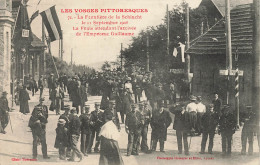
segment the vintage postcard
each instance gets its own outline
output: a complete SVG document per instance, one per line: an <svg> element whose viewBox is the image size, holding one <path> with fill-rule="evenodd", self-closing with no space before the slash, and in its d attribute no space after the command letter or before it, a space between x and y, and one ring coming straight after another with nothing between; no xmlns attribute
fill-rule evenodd
<svg viewBox="0 0 260 165"><path fill-rule="evenodd" d="M259 72L260 4L259 0L72 0L0 0L0 165L74 164L103 165L121 165L198 164L203 165L214 164L255 165L259 164L260 139L259 126L259 99L260 91Z"/></svg>

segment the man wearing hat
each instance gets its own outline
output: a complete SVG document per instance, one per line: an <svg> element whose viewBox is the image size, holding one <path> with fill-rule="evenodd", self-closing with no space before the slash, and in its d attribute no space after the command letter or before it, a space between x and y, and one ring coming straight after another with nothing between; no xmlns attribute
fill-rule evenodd
<svg viewBox="0 0 260 165"><path fill-rule="evenodd" d="M141 138L142 136L141 145L141 151L146 152L148 152L149 148L148 147L147 141L148 127L150 123L152 114L151 110L148 107L148 105L146 101L142 102L140 102L139 105L139 110L143 117L144 121L144 123L141 130Z"/></svg>
<svg viewBox="0 0 260 165"><path fill-rule="evenodd" d="M83 111L82 109L82 113L79 118L81 122L81 147L80 145L81 152L85 155L83 156L88 156L87 154L87 150L89 150L88 148L90 143L92 130L91 129L90 123L91 121L91 114L89 114L90 105L85 105Z"/></svg>
<svg viewBox="0 0 260 165"><path fill-rule="evenodd" d="M6 132L4 130L8 124L9 120L9 116L8 111L9 113L8 101L6 97L7 96L7 92L5 91L3 92L2 93L2 97L0 99L0 133L1 133L5 134Z"/></svg>
<svg viewBox="0 0 260 165"><path fill-rule="evenodd" d="M95 110L91 112L91 117L90 122L92 134L91 132L91 139L89 144L88 151L86 152L91 153L92 145L93 147L94 137L96 140L95 141L95 145L94 150L95 152L99 152L100 139L99 135L98 137L101 128L103 124L103 113L100 108L100 104L101 103L97 102L95 104ZM95 137L96 135L96 138Z"/></svg>
<svg viewBox="0 0 260 165"><path fill-rule="evenodd" d="M221 113L221 107L222 103L221 99L220 99L218 94L216 92L214 95L214 100L213 98L212 103L214 106L214 111L216 111L220 117Z"/></svg>
<svg viewBox="0 0 260 165"><path fill-rule="evenodd" d="M201 120L202 122L202 126L203 130L201 146L201 152L199 153L203 154L205 153L205 149L208 136L209 138L208 153L211 154L212 154L213 144L215 133L216 128L218 124L219 118L217 112L214 111L214 105L212 104L209 105L209 110L203 115Z"/></svg>
<svg viewBox="0 0 260 165"><path fill-rule="evenodd" d="M186 107L185 103L181 103L179 104L175 104L175 105L170 107L169 110L171 112L175 115L174 118L174 120L173 129L176 130L176 134L178 147L178 154L182 154L183 150L183 145L184 147L184 149L185 155L189 155L189 150L187 136L188 138L188 133L190 130L187 116L188 112L186 112L185 105Z"/></svg>
<svg viewBox="0 0 260 165"><path fill-rule="evenodd" d="M69 141L68 134L69 136L68 131L69 130L65 127L66 121L64 119L60 119L59 118L58 123L56 130L56 136L55 143L54 147L59 149L59 157L61 160L65 160L66 158L66 149L68 146Z"/></svg>
<svg viewBox="0 0 260 165"><path fill-rule="evenodd" d="M69 160L68 158L68 161L75 161L75 154L80 158L80 162L83 158L83 157L81 153L77 147L78 139L79 141L80 131L81 131L80 129L81 125L80 120L76 113L76 108L72 108L74 109L71 109L71 114L69 120L70 118L69 126L70 140L72 152L72 154Z"/></svg>
<svg viewBox="0 0 260 165"><path fill-rule="evenodd" d="M44 87L44 83L43 76L41 75L38 81L38 87L40 90L40 99L42 96Z"/></svg>
<svg viewBox="0 0 260 165"><path fill-rule="evenodd" d="M251 155L253 154L253 143L255 128L256 119L256 115L252 110L252 106L246 106L247 110L246 115L242 118L241 122L243 123L243 127L241 137L242 148L241 153L242 155L246 155L247 142L247 140L249 145L248 150L248 154Z"/></svg>
<svg viewBox="0 0 260 165"><path fill-rule="evenodd" d="M46 118L43 114L41 108L37 107L35 107L33 111L29 120L29 124L28 125L31 129L32 130L33 142L33 159L36 159L37 157L37 147L38 139L40 139L41 147L42 145L42 150L43 158L46 159L50 159L50 157L48 157L47 152L46 134L46 126L47 122L48 122Z"/></svg>
<svg viewBox="0 0 260 165"><path fill-rule="evenodd" d="M218 133L220 134L221 132L222 142L222 152L223 156L231 156L231 147L232 137L235 132L236 128L236 119L232 112L231 113L231 109L229 105L225 105L222 110L222 114L223 113L220 117L219 124L219 129Z"/></svg>
<svg viewBox="0 0 260 165"><path fill-rule="evenodd" d="M190 120L191 127L191 131L192 135L194 135L196 130L197 130L197 110L196 97L192 95L190 97L190 102L186 107L186 111L188 112Z"/></svg>
<svg viewBox="0 0 260 165"><path fill-rule="evenodd" d="M138 111L136 111L137 106L134 104L132 104L131 107L131 111L127 113L126 117L125 126L126 133L128 134L128 141L127 152L127 156L134 155L139 155L140 135L141 136L142 127L144 123L144 120L142 114Z"/></svg>
<svg viewBox="0 0 260 165"><path fill-rule="evenodd" d="M164 152L164 143L167 139L167 129L171 123L172 121L171 116L170 118L170 113L164 109L164 101L161 101L159 105L159 109L155 111L154 112L151 120L152 134L152 139L151 137L152 143L152 151L155 151L156 149L157 143L159 139L160 145L160 151L163 152Z"/></svg>

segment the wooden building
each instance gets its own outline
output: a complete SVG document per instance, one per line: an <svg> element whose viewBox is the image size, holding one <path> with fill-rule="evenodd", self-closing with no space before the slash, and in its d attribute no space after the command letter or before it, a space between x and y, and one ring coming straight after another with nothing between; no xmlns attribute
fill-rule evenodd
<svg viewBox="0 0 260 165"><path fill-rule="evenodd" d="M224 103L227 103L227 90L228 88L226 76L220 74L220 70L226 70L226 43L225 22L225 18L223 17L205 33L192 42L190 48L185 52L191 55L192 61L191 67L192 67L193 74L192 93L195 95L201 95L208 103L212 100L214 92L218 92ZM231 0L231 30L232 46L233 66L233 70L235 69L236 65L234 56L237 48L239 55L238 62L239 70L243 70L244 74L240 78L240 105L243 107L251 104L252 80L252 40L253 32L252 3L247 3L247 0L239 1L241 0ZM221 15L224 16L225 6L225 0L205 0L203 3L207 2L215 5ZM229 103L234 106L235 99L234 76L231 76L229 83L230 94Z"/></svg>

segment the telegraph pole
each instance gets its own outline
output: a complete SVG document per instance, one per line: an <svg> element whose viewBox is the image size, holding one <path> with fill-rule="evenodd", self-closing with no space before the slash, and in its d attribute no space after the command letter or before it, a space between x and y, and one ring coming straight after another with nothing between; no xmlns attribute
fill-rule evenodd
<svg viewBox="0 0 260 165"><path fill-rule="evenodd" d="M61 31L62 38L60 39L61 41L61 48L60 46L61 50L61 60L63 60L63 31Z"/></svg>
<svg viewBox="0 0 260 165"><path fill-rule="evenodd" d="M71 67L73 63L73 48L71 48Z"/></svg>
<svg viewBox="0 0 260 165"><path fill-rule="evenodd" d="M146 59L146 72L149 72L149 32L147 32L147 46Z"/></svg>
<svg viewBox="0 0 260 165"><path fill-rule="evenodd" d="M170 38L170 26L169 21L170 23L169 17L168 4L167 5L167 58L168 58L170 53L169 52Z"/></svg>
<svg viewBox="0 0 260 165"><path fill-rule="evenodd" d="M186 50L189 49L190 45L190 40L189 25L189 5L187 2L186 7L186 13L185 26L185 30L186 36L185 34L186 40ZM191 92L191 88L190 75L189 77L190 71L190 55L188 54L186 54L185 63L185 73L186 77L189 87L189 95Z"/></svg>
<svg viewBox="0 0 260 165"><path fill-rule="evenodd" d="M252 108L255 113L256 113L257 117L257 129L259 129L259 124L260 112L259 114L260 108L260 102L259 104L260 96L260 74L259 76L260 70L260 2L259 0L255 0L253 1L254 5L254 11L253 30L253 76L252 74L253 79L252 98Z"/></svg>
<svg viewBox="0 0 260 165"><path fill-rule="evenodd" d="M123 55L122 53L123 49L122 51L123 47L123 43L121 43L120 57L121 69L122 72L123 70Z"/></svg>
<svg viewBox="0 0 260 165"><path fill-rule="evenodd" d="M232 68L232 54L231 37L231 30L230 13L230 0L226 0L225 3L226 1L225 6L226 4L225 10L226 26L225 25L226 37L226 69L228 70L227 83L227 104L229 104L230 90L230 76Z"/></svg>

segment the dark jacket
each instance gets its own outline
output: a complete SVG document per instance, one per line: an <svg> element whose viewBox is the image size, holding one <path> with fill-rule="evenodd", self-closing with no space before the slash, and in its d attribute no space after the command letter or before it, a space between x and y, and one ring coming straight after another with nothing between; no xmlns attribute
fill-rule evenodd
<svg viewBox="0 0 260 165"><path fill-rule="evenodd" d="M126 116L125 125L129 127L128 128L130 132L133 131L139 131L137 130L141 131L141 129L144 123L144 119L142 114L138 111L133 112L133 111L129 112L128 112Z"/></svg>
<svg viewBox="0 0 260 165"><path fill-rule="evenodd" d="M235 133L236 125L236 121L235 116L231 113L227 113L229 114L224 114L220 117L219 124L219 132L228 132L226 133L230 132Z"/></svg>
<svg viewBox="0 0 260 165"><path fill-rule="evenodd" d="M219 98L216 100L214 99L212 102L212 103L214 106L214 111L217 111L215 112L220 113L221 112L221 108L222 102Z"/></svg>
<svg viewBox="0 0 260 165"><path fill-rule="evenodd" d="M80 121L79 117L76 115L70 115L69 121L70 119L69 128L69 132L72 136L72 134L80 135L81 122Z"/></svg>
<svg viewBox="0 0 260 165"><path fill-rule="evenodd" d="M167 129L170 125L172 121L171 116L170 118L170 113L164 109L162 113L159 113L159 112L157 109L153 114L151 121L152 133L152 137L156 139L163 139L165 142L167 139Z"/></svg>
<svg viewBox="0 0 260 165"><path fill-rule="evenodd" d="M202 118L201 122L202 120L203 132L207 131L205 132L214 132L216 128L216 127L218 124L219 118L217 112L215 112L207 111L202 117Z"/></svg>
<svg viewBox="0 0 260 165"><path fill-rule="evenodd" d="M174 120L173 128L174 130L183 131L189 131L190 129L189 119L188 116L188 112L185 111L183 114L181 113L182 111L181 107L171 107L169 108L170 112L171 112L175 115Z"/></svg>
<svg viewBox="0 0 260 165"><path fill-rule="evenodd" d="M104 122L103 116L103 112L101 111L97 112L99 111L95 110L91 112L91 119L90 119L92 123L93 121L92 128L95 129L100 129Z"/></svg>
<svg viewBox="0 0 260 165"><path fill-rule="evenodd" d="M79 118L81 122L81 132L82 134L86 134L91 132L91 127L90 123L91 119L90 121L91 117L91 114L82 114L82 116L81 114Z"/></svg>
<svg viewBox="0 0 260 165"><path fill-rule="evenodd" d="M63 147L68 147L69 142L68 129L65 127L58 126L56 129L56 136L55 143L54 147L56 148Z"/></svg>

